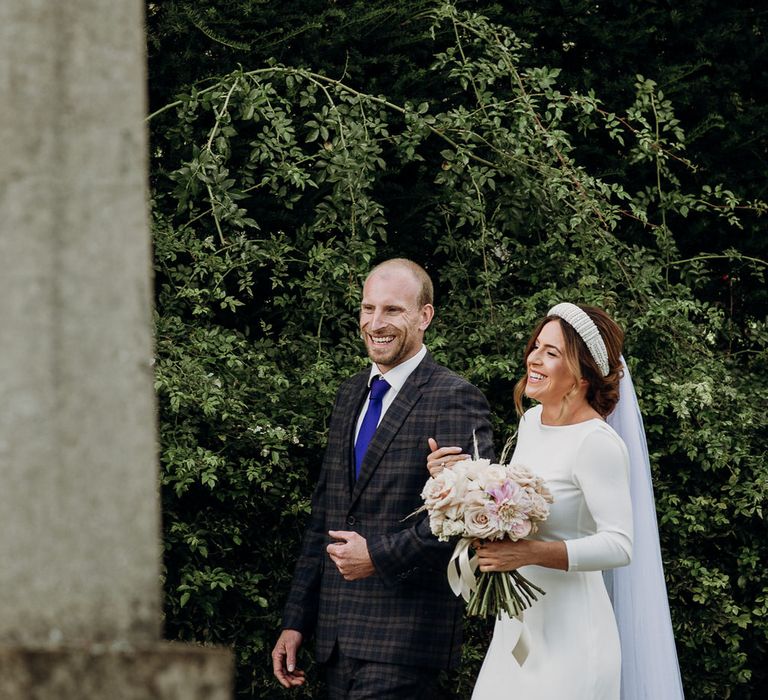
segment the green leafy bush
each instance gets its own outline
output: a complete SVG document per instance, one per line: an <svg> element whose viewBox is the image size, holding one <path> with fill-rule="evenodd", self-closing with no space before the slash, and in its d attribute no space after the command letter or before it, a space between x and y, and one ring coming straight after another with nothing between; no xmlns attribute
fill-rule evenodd
<svg viewBox="0 0 768 700"><path fill-rule="evenodd" d="M507 28L445 3L422 22L453 42L436 46L429 77L444 96L438 101L394 101L320 73L275 63L226 75L204 88L187 91L161 112L169 125L153 144L167 170L154 174L153 199L158 299L156 387L159 395L165 544L166 627L170 636L236 646L239 695L249 698L275 698L269 658L324 445L327 421L337 384L366 363L355 327L360 284L372 262L401 253L423 263L436 281L438 314L427 341L437 358L483 388L492 404L499 447L517 425L510 390L522 371L522 346L533 323L554 301L597 303L614 315L627 331L626 353L646 418L672 611L687 695L698 698L751 698L765 680L766 622L766 529L762 508L766 493L766 319L739 318L706 300L707 264L734 251L682 261L675 240L693 222L708 219L737 234L742 207L760 214L763 204L743 202L721 185L686 190L684 134L671 105L652 80L637 76L635 100L620 114L607 109L595 95L562 88L558 71L529 64L529 47ZM489 635L488 625L474 622L470 627L463 667L442 680L447 692L468 698ZM597 174L579 155L592 140L608 141L624 167L613 177ZM311 682L297 697L318 697L320 682L306 653ZM764 275L765 263L751 259L753 274Z"/></svg>

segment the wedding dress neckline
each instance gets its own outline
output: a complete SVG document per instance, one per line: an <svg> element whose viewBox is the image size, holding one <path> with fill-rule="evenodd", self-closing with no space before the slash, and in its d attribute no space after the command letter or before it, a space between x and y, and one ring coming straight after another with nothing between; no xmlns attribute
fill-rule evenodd
<svg viewBox="0 0 768 700"><path fill-rule="evenodd" d="M585 420L573 423L559 424L550 424L544 423L542 419L543 409L543 405L539 404L534 408L536 415L536 420L541 427L545 429L570 428L587 425L593 422L605 423L604 419L597 417L589 418Z"/></svg>

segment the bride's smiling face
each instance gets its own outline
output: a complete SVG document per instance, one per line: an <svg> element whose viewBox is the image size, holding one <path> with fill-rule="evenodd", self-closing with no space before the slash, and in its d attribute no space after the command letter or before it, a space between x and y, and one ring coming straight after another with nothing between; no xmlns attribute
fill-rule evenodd
<svg viewBox="0 0 768 700"><path fill-rule="evenodd" d="M536 400L545 405L556 405L562 402L566 394L572 390L577 383L577 379L569 367L565 357L565 342L560 323L556 321L550 321L544 325L535 342L533 349L526 359L527 371L525 393L528 397Z"/></svg>

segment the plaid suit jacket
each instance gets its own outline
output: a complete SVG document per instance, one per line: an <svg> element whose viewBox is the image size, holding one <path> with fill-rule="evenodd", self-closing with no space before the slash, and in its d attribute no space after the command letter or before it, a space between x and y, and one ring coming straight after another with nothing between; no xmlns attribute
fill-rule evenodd
<svg viewBox="0 0 768 700"><path fill-rule="evenodd" d="M306 638L315 633L317 661L327 661L337 641L342 653L353 658L389 663L448 668L458 663L461 640L463 604L448 587L446 569L454 543L440 543L431 533L426 515L407 517L422 505L420 494L428 476L425 464L429 449L427 439L433 436L441 446L460 445L471 455L475 431L481 456L493 457L488 401L478 389L439 364L427 353L387 410L367 450L358 481L353 476L353 444L355 424L367 392L368 369L341 384L330 421L328 445L312 502L312 515L305 534L283 618L283 627L301 631ZM327 555L328 530L354 530L366 539L376 574L358 581L346 582Z"/></svg>

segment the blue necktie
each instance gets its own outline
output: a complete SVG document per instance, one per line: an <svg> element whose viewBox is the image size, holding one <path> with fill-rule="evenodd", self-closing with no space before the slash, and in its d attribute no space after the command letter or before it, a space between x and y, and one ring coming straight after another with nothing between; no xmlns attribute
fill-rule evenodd
<svg viewBox="0 0 768 700"><path fill-rule="evenodd" d="M381 414L383 397L391 386L382 377L377 377L372 381L368 406L361 425L355 445L355 479L359 477L360 471L367 448L376 430Z"/></svg>

